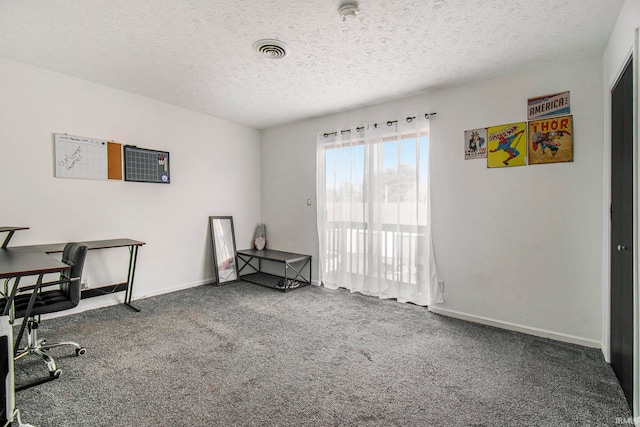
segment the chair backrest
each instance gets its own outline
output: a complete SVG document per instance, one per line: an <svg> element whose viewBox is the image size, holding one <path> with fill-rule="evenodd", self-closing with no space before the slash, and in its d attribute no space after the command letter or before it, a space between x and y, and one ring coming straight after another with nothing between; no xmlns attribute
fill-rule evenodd
<svg viewBox="0 0 640 427"><path fill-rule="evenodd" d="M61 279L68 279L77 278L79 279L66 282L60 285L60 289L66 294L73 303L77 305L79 303L81 295L81 278L87 251L87 246L74 242L70 242L65 245L62 256L62 261L70 266L69 269L62 273Z"/></svg>

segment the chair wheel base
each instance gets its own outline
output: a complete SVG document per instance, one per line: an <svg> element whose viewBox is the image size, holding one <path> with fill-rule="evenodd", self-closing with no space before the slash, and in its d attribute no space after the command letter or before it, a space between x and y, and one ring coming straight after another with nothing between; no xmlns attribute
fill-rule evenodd
<svg viewBox="0 0 640 427"><path fill-rule="evenodd" d="M75 350L77 356L80 356L86 354L86 349L84 347L80 347Z"/></svg>

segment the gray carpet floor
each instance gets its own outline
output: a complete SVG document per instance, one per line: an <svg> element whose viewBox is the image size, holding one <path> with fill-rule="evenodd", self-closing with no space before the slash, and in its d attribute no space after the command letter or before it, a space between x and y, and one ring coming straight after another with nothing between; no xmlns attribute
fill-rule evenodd
<svg viewBox="0 0 640 427"><path fill-rule="evenodd" d="M137 301L140 314L120 305L44 321L39 333L50 341L73 339L87 347L87 354L78 358L70 347L52 350L63 373L60 379L19 392L16 399L24 421L39 426L468 426L610 426L632 416L611 368L604 360L600 351L438 316L421 307L311 286L285 293L242 282L217 287L209 285ZM19 385L46 374L45 364L31 355L16 362L16 380Z"/></svg>

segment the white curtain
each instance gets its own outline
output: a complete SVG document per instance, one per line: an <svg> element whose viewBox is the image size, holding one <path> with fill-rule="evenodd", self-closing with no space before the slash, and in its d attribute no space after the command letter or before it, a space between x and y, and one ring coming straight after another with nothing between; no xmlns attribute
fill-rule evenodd
<svg viewBox="0 0 640 427"><path fill-rule="evenodd" d="M378 124L370 124L329 134L319 134L317 141L317 194L320 278L325 287L333 289L340 288L382 298L394 298L401 302L411 302L423 306L444 302L439 291L431 231L429 179L429 120L413 118Z"/></svg>

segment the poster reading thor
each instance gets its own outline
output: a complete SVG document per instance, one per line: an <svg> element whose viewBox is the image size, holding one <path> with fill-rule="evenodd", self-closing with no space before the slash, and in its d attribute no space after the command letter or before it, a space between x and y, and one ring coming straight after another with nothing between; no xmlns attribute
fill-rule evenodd
<svg viewBox="0 0 640 427"><path fill-rule="evenodd" d="M528 145L528 160L529 164L539 164L565 162L573 162L573 138L572 115L551 118L542 120L530 121L528 131L529 138Z"/></svg>

